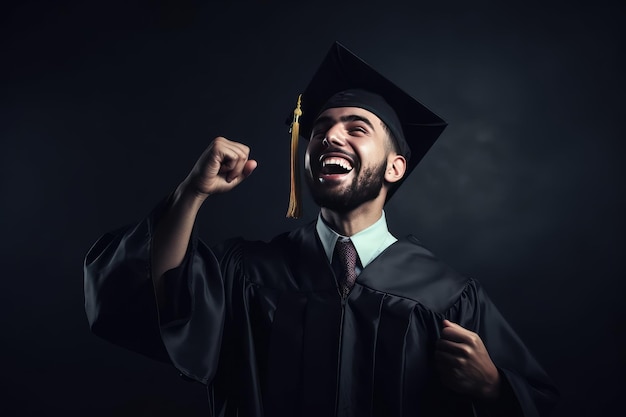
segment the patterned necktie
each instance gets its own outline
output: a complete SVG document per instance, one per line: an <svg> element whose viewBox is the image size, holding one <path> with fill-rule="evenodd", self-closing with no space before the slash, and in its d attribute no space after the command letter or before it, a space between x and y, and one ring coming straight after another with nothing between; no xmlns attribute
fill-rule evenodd
<svg viewBox="0 0 626 417"><path fill-rule="evenodd" d="M355 248L352 242L349 238L339 238L336 243L334 251L334 255L338 262L338 267L340 272L339 279L340 293L345 299L353 286L356 279L356 271L355 269L358 256Z"/></svg>

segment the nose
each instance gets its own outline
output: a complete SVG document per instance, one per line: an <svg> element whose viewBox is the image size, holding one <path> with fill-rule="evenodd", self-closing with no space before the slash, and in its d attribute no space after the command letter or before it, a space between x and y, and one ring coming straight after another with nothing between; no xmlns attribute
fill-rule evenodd
<svg viewBox="0 0 626 417"><path fill-rule="evenodd" d="M340 123L337 123L329 128L326 133L326 135L322 142L323 146L330 147L332 143L332 145L339 146L343 146L345 143L345 137Z"/></svg>

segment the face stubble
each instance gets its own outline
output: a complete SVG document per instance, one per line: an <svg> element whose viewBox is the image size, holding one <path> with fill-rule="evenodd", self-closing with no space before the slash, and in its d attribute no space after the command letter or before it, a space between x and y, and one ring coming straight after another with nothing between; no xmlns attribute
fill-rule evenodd
<svg viewBox="0 0 626 417"><path fill-rule="evenodd" d="M306 176L308 185L313 199L320 206L339 213L344 213L352 210L367 202L376 199L379 195L382 189L386 167L386 157L382 162L372 167L366 168L361 171L357 172L350 184L338 190L328 187L316 177L316 175L309 171Z"/></svg>

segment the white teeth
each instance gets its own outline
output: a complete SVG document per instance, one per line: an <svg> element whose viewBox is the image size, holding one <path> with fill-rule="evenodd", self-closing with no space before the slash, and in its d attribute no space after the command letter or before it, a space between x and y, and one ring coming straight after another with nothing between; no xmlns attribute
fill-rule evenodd
<svg viewBox="0 0 626 417"><path fill-rule="evenodd" d="M327 157L329 158L325 158L322 162L322 166L325 167L329 165L337 165L344 169L348 171L352 171L352 166L349 161L346 160L342 158L336 157Z"/></svg>

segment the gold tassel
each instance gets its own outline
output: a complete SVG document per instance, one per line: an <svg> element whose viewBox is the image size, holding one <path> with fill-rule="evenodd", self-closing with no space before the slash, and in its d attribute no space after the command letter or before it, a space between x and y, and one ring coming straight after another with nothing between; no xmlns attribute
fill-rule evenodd
<svg viewBox="0 0 626 417"><path fill-rule="evenodd" d="M297 105L294 111L294 118L290 128L291 136L291 186L289 206L286 217L295 219L300 218L302 209L301 210L300 187L299 160L298 146L299 142L299 118L302 114L301 107L301 93L298 97Z"/></svg>

